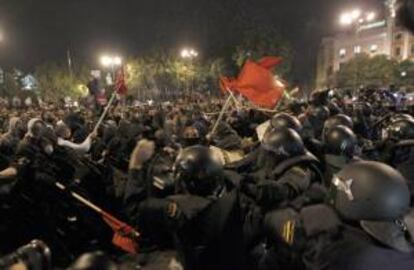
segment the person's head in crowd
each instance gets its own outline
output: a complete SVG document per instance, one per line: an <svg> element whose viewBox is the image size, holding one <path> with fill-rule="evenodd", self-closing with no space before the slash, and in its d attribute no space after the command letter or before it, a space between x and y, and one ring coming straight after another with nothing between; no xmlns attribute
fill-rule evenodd
<svg viewBox="0 0 414 270"><path fill-rule="evenodd" d="M67 125L62 121L58 121L55 128L55 132L58 137L67 140L69 140L71 136L71 131Z"/></svg>
<svg viewBox="0 0 414 270"><path fill-rule="evenodd" d="M45 111L41 113L41 118L47 126L48 125L49 125L53 127L56 123L56 118L52 112L50 111Z"/></svg>
<svg viewBox="0 0 414 270"><path fill-rule="evenodd" d="M27 124L27 131L26 136L30 138L39 138L46 127L45 123L39 118L33 118L29 120Z"/></svg>
<svg viewBox="0 0 414 270"><path fill-rule="evenodd" d="M195 127L191 126L188 126L183 129L182 135L180 139L181 144L183 147L187 147L196 145L201 143L201 138L199 132Z"/></svg>

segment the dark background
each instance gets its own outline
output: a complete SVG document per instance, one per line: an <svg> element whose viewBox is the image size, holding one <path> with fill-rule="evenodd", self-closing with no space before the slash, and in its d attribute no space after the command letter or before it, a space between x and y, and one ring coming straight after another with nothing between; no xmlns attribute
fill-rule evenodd
<svg viewBox="0 0 414 270"><path fill-rule="evenodd" d="M4 41L0 46L0 66L7 68L16 67L29 71L39 64L49 61L64 61L67 49L70 49L75 63L81 61L91 64L96 63L99 55L105 52L115 52L125 56L131 55L138 56L159 47L177 51L184 46L195 47L205 57L223 55L235 44L243 28L240 22L252 21L276 26L283 37L290 42L294 55L292 77L296 82L307 83L314 79L317 49L322 36L339 29L337 16L342 10L356 6L364 8L374 8L384 1L374 0L348 1L344 0L110 0L0 0L0 28L4 33Z"/></svg>

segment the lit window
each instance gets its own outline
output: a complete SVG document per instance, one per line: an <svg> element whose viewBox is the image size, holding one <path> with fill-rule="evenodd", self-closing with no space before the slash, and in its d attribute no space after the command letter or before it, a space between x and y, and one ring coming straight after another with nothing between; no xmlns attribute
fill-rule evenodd
<svg viewBox="0 0 414 270"><path fill-rule="evenodd" d="M370 50L373 54L374 53L378 50L378 45L374 44L370 46Z"/></svg>
<svg viewBox="0 0 414 270"><path fill-rule="evenodd" d="M342 48L341 50L340 48L339 54L342 58L343 57L346 55L346 49Z"/></svg>
<svg viewBox="0 0 414 270"><path fill-rule="evenodd" d="M358 45L354 47L354 53L357 54L361 53L361 46Z"/></svg>

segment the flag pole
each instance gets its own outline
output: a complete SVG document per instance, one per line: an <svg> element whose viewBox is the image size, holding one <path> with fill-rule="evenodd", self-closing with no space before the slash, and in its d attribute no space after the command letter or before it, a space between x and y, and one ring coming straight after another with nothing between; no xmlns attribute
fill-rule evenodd
<svg viewBox="0 0 414 270"><path fill-rule="evenodd" d="M235 106L238 111L241 109L240 106L239 102L234 95L233 92L228 89L227 90L228 92L232 98L234 102Z"/></svg>
<svg viewBox="0 0 414 270"><path fill-rule="evenodd" d="M113 240L112 239L113 244L130 253L134 254L137 252L137 248L136 243L140 236L139 232L127 224L119 220L115 217L82 196L77 193L67 189L68 188L59 182L55 182L55 187L60 190L66 192L72 197L95 212L101 215L104 221L114 230L115 234ZM125 242L121 242L122 238L129 239L132 241L131 244Z"/></svg>
<svg viewBox="0 0 414 270"><path fill-rule="evenodd" d="M210 134L213 135L216 131L218 127L219 123L222 119L230 104L231 99L232 101L232 97L233 96L229 95L219 115L218 119L217 119L213 128Z"/></svg>
<svg viewBox="0 0 414 270"><path fill-rule="evenodd" d="M102 123L112 104L115 99L116 95L116 91L114 91L110 99L103 112L98 121L93 130L93 133L95 133L97 132L99 127Z"/></svg>
<svg viewBox="0 0 414 270"><path fill-rule="evenodd" d="M59 182L55 182L55 186L62 191L68 191L72 197L86 206L97 213L109 218L112 220L116 221L118 223L123 223L117 219L113 216L106 212L102 209L88 200L84 197L72 191L67 190L66 186L65 186ZM140 236L139 232L138 232L134 230L132 233L133 237L137 238Z"/></svg>

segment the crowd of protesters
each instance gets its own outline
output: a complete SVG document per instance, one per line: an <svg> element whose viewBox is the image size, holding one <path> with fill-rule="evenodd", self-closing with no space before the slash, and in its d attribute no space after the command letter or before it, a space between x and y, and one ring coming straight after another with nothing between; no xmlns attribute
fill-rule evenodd
<svg viewBox="0 0 414 270"><path fill-rule="evenodd" d="M414 265L414 216L411 212L414 193L414 154L414 126L413 107L395 102L395 95L388 90L360 89L357 96L347 96L331 90L314 92L308 101L284 99L275 111L255 108L236 98L220 119L224 97L207 99L201 95L188 96L166 102L142 103L136 106L119 103L112 106L99 128L95 128L102 110L83 107L45 104L41 106L3 106L0 110L0 255L0 268L11 269L56 269L311 269L411 269ZM113 229L103 220L101 215L74 197L73 192L126 223L138 233L136 254L128 255L113 243Z"/></svg>

